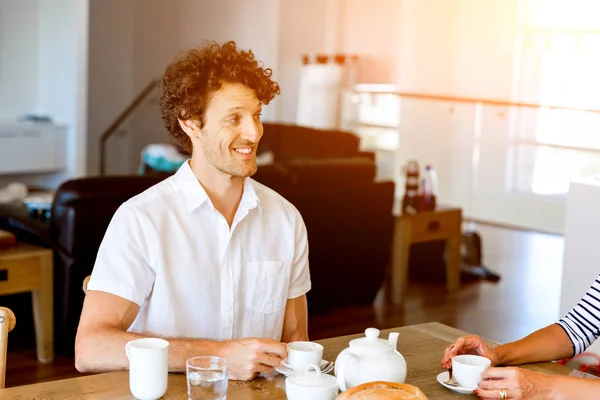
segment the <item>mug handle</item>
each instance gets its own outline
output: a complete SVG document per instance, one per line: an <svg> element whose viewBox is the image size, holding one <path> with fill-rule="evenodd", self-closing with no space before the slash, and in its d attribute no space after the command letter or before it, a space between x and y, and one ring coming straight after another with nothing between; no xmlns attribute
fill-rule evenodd
<svg viewBox="0 0 600 400"><path fill-rule="evenodd" d="M348 355L346 362L338 366L340 367L338 371L337 378L338 385L341 391L343 392L347 390L346 382L345 377L345 371L346 367L350 364L351 359L353 359L353 358L358 360L358 357L354 354L349 352Z"/></svg>

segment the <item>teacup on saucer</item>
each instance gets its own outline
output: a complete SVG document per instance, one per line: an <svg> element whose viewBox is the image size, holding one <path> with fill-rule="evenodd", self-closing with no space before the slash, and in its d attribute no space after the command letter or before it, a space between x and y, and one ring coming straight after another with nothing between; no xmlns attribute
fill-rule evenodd
<svg viewBox="0 0 600 400"><path fill-rule="evenodd" d="M464 387L477 387L477 386L481 380L481 376L484 371L491 366L491 361L487 358L476 355L459 355L452 358L452 366L453 376L460 385Z"/></svg>
<svg viewBox="0 0 600 400"><path fill-rule="evenodd" d="M449 371L445 371L437 375L437 380L440 384L449 389L456 392L464 394L473 394L473 391L477 388L475 387L464 387L459 384L457 386L451 385L449 385L446 383L449 379Z"/></svg>
<svg viewBox="0 0 600 400"><path fill-rule="evenodd" d="M288 353L286 364L295 371L300 372L304 371L307 366L312 365L319 365L322 359L323 353L323 346L317 343L306 341L297 341L295 342L291 342L287 344L287 355Z"/></svg>

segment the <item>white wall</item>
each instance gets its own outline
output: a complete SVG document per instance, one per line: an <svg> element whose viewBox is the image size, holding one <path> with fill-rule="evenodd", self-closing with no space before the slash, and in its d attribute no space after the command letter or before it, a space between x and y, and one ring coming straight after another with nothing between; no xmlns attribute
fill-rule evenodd
<svg viewBox="0 0 600 400"><path fill-rule="evenodd" d="M39 55L40 59L38 79L39 83L38 110L43 113L50 115L56 123L68 126L67 141L67 171L54 177L49 182L57 184L66 179L85 175L87 167L86 157L87 125L87 105L88 21L89 5L87 0L40 0L39 38L40 44Z"/></svg>
<svg viewBox="0 0 600 400"><path fill-rule="evenodd" d="M88 132L87 147L87 167L89 175L96 175L99 170L99 144L100 136L132 99L134 95L134 57L135 51L134 40L135 2L128 0L104 0L90 2L89 35L88 94L88 115L87 128ZM129 165L128 161L129 135L117 135L109 141L110 148L109 157L107 161L108 171L128 169Z"/></svg>
<svg viewBox="0 0 600 400"><path fill-rule="evenodd" d="M394 0L377 0L373 1L355 0L345 0L340 6L343 28L341 41L342 45L341 52L359 54L357 77L357 83L397 83L399 71L399 54L401 35L401 25L402 1ZM433 8L430 12L436 12Z"/></svg>
<svg viewBox="0 0 600 400"><path fill-rule="evenodd" d="M205 23L205 15L201 9L188 9L191 7L209 3L204 0L196 2L189 0L175 0L171 1L157 0L134 0L134 19L132 23L134 25L133 40L134 49L133 88L135 94L139 93L151 79L160 77L168 64L183 48L179 40L181 31L186 29L186 24L201 25ZM189 14L186 19L179 19L184 16L183 6L189 10Z"/></svg>
<svg viewBox="0 0 600 400"><path fill-rule="evenodd" d="M159 0L93 0L90 5L89 56L89 101L88 140L87 149L89 175L99 174L100 152L100 138L102 134L128 106L151 80L159 78L167 64L178 51L177 41L181 24L178 20L178 2ZM140 159L139 150L145 144L155 141L164 142L169 139L162 125L157 107L151 96L119 129L108 141L106 147L106 174L136 174Z"/></svg>
<svg viewBox="0 0 600 400"><path fill-rule="evenodd" d="M56 173L0 176L0 185L19 180L27 184L54 187L64 180L86 174L86 151L87 53L88 23L88 0L0 0L0 118L15 119L26 113L38 113L48 115L58 124L68 126L66 144L66 170Z"/></svg>
<svg viewBox="0 0 600 400"><path fill-rule="evenodd" d="M0 0L0 119L14 119L24 114L37 112L38 81L39 37L39 0Z"/></svg>
<svg viewBox="0 0 600 400"><path fill-rule="evenodd" d="M457 25L458 0L449 0L441 2L434 0L403 0L401 4L400 17L400 41L398 49L398 68L397 83L401 91L442 94L455 94L456 88ZM439 203L452 203L454 181L450 179L453 168L452 152L448 151L453 145L453 131L454 110L450 104L417 100L404 99L401 104L401 116L400 143L398 153L398 165L405 165L409 159L416 159L423 165L429 163L437 170L440 178ZM398 195L403 194L403 181L399 168L396 190Z"/></svg>
<svg viewBox="0 0 600 400"><path fill-rule="evenodd" d="M337 47L335 35L337 27L327 27L328 20L331 10L323 6L324 2L317 0L309 0L302 2L291 0L282 0L280 4L279 15L278 59L273 67L276 77L281 88L281 93L276 100L277 108L276 119L281 122L294 123L296 119L302 58L303 54L313 54L333 50L327 47ZM334 33L330 35L328 28L332 29Z"/></svg>

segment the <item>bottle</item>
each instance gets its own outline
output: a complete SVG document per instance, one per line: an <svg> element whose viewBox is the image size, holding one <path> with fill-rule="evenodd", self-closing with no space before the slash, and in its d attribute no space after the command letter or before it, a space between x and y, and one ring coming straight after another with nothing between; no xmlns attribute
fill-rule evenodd
<svg viewBox="0 0 600 400"><path fill-rule="evenodd" d="M419 167L417 161L411 159L406 166L406 171L405 194L403 199L402 212L406 214L414 214L418 212L420 208L419 205Z"/></svg>
<svg viewBox="0 0 600 400"><path fill-rule="evenodd" d="M438 191L438 178L437 173L430 165L426 165L425 170L423 177L421 181L422 199L422 211L433 211L436 207L436 199Z"/></svg>

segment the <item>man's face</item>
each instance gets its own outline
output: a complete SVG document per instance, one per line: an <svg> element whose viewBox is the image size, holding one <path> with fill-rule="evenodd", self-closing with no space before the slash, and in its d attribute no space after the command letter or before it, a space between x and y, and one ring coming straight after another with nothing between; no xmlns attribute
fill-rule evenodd
<svg viewBox="0 0 600 400"><path fill-rule="evenodd" d="M213 93L206 110L205 117L205 124L198 135L206 160L218 170L232 176L241 177L251 176L257 171L256 160L256 152L259 141L263 133L263 129L260 117L262 110L262 103L258 100L254 91L245 85L237 83L228 83L224 82L219 90Z"/></svg>

